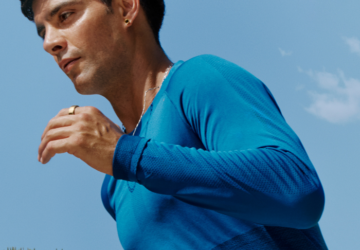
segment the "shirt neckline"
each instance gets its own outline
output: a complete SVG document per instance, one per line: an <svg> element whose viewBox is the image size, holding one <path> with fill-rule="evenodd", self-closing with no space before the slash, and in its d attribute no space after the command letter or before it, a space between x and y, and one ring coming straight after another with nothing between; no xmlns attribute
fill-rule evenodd
<svg viewBox="0 0 360 250"><path fill-rule="evenodd" d="M163 82L159 91L156 95L152 102L144 114L139 124L135 134L134 136L138 136L140 133L142 128L143 122L148 120L151 115L151 110L157 105L160 100L170 81L174 73L177 69L177 68L181 66L181 64L185 61L180 60L173 65L166 78ZM132 136L134 131L133 129L128 135Z"/></svg>

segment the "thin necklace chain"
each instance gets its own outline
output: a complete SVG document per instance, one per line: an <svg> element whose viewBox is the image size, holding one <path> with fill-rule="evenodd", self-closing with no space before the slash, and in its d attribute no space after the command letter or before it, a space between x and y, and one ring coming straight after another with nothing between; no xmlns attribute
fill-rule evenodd
<svg viewBox="0 0 360 250"><path fill-rule="evenodd" d="M148 92L156 89L160 88L168 75L173 65L173 63L171 63L169 67L166 69L162 82L159 86L147 89L144 95L143 107L141 115L139 120L134 130L133 135L134 136L139 124L140 124L140 123L145 112L146 100L146 96Z"/></svg>

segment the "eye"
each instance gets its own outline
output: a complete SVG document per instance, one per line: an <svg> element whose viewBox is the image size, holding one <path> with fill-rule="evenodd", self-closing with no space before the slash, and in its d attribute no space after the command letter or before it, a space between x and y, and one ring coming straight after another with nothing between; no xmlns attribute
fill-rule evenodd
<svg viewBox="0 0 360 250"><path fill-rule="evenodd" d="M59 15L60 22L64 22L69 16L70 18L70 15L74 13L70 12L65 12L61 14L60 13L60 17Z"/></svg>
<svg viewBox="0 0 360 250"><path fill-rule="evenodd" d="M45 28L43 29L42 30L39 34L40 37L44 40L45 39L45 35L46 31L45 33Z"/></svg>

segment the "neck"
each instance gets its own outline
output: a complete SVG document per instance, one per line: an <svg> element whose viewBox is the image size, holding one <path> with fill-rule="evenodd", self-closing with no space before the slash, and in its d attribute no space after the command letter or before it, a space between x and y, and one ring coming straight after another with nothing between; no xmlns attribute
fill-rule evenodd
<svg viewBox="0 0 360 250"><path fill-rule="evenodd" d="M132 132L138 123L144 107L144 97L146 90L156 87L161 85L167 69L171 64L171 62L161 48L156 44L151 50L144 48L142 50L138 48L134 50L136 53L131 60L130 66L125 73L126 77L120 76L119 83L114 86L104 97L109 100L116 114L126 128L127 133ZM148 92L146 96L144 113L148 109L160 88L158 88Z"/></svg>

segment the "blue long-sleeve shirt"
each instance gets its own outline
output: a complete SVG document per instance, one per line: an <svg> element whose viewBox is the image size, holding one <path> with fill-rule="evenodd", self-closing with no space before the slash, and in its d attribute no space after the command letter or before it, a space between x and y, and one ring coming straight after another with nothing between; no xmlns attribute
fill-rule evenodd
<svg viewBox="0 0 360 250"><path fill-rule="evenodd" d="M271 93L263 83L245 70L234 64L214 56L204 55L174 65L163 85L142 119L135 136L123 135L117 144L113 162L113 177L106 176L102 190L102 199L106 208L116 221L119 237L124 249L310 249L327 249L318 225L324 206L324 193L316 172L299 139L285 121Z"/></svg>

